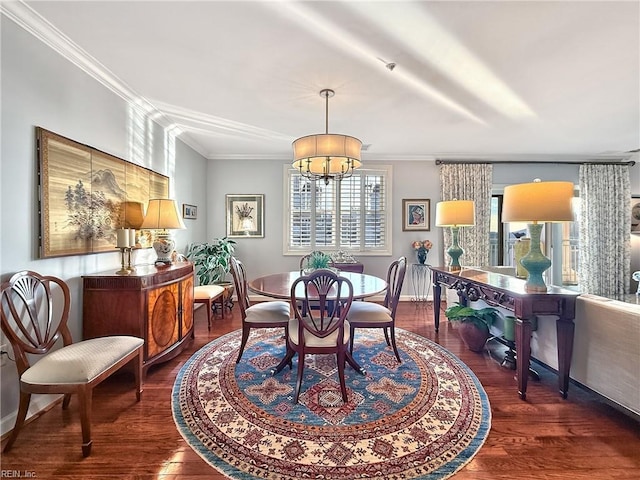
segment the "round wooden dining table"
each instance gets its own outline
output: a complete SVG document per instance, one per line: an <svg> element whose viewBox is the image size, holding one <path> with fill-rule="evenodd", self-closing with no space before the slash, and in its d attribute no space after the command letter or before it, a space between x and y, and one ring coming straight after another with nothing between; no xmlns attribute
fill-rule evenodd
<svg viewBox="0 0 640 480"><path fill-rule="evenodd" d="M294 281L301 276L301 271L297 271L285 272L272 274L256 278L248 282L248 288L254 292L259 294L278 299L290 299L291 291L291 287ZM353 286L353 299L362 299L376 295L386 290L387 286L386 280L380 278L372 275L345 271L341 271L339 275L350 280Z"/></svg>

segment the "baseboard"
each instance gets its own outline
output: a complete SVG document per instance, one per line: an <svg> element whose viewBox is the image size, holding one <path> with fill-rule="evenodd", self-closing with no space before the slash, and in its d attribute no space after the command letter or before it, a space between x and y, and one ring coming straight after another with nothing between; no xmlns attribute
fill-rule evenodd
<svg viewBox="0 0 640 480"><path fill-rule="evenodd" d="M27 424L33 421L43 414L50 410L62 401L63 397L62 395L32 395L30 405L25 424ZM14 427L17 415L17 410L4 417L0 421L0 425L1 439L3 440L10 434Z"/></svg>

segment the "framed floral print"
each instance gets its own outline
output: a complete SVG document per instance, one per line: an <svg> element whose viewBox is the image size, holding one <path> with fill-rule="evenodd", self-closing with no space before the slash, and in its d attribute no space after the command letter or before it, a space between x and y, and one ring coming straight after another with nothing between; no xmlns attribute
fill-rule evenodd
<svg viewBox="0 0 640 480"><path fill-rule="evenodd" d="M249 238L264 238L264 194L258 194L254 195L246 194L226 194L226 221L227 225L226 236L230 238L238 237Z"/></svg>

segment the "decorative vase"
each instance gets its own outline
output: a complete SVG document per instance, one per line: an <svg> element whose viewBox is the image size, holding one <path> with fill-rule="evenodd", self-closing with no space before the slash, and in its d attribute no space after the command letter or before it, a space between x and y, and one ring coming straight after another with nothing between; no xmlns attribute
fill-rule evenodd
<svg viewBox="0 0 640 480"><path fill-rule="evenodd" d="M520 262L523 257L529 252L531 244L531 239L527 237L520 237L514 244L514 252L516 268L516 277L521 278L527 278L527 272Z"/></svg>
<svg viewBox="0 0 640 480"><path fill-rule="evenodd" d="M426 260L427 256L427 252L426 249L419 248L417 252L417 259L420 264L424 264Z"/></svg>

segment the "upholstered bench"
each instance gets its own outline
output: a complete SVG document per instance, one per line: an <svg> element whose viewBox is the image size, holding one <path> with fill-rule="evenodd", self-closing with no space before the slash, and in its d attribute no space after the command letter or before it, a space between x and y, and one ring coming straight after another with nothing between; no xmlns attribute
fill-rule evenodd
<svg viewBox="0 0 640 480"><path fill-rule="evenodd" d="M221 298L225 292L225 288L220 285L203 285L194 287L194 303L205 303L207 310L208 329L210 330L211 326L211 319L215 301Z"/></svg>

